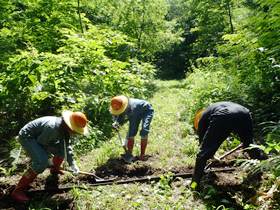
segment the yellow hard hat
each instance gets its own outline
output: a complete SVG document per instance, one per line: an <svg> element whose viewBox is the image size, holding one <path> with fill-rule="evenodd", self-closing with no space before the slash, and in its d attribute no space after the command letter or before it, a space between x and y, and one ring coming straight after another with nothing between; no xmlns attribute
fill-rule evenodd
<svg viewBox="0 0 280 210"><path fill-rule="evenodd" d="M201 109L197 111L194 118L194 127L196 131L198 128L198 124L202 114L203 114L204 109Z"/></svg>

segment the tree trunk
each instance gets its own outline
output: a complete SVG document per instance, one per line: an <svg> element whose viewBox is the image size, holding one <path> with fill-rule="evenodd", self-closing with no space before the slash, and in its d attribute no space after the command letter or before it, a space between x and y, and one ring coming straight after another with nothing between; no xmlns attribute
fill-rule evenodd
<svg viewBox="0 0 280 210"><path fill-rule="evenodd" d="M227 1L227 5L226 5L229 18L230 25L231 31L231 33L234 33L234 29L232 21L232 17L231 8L230 1Z"/></svg>
<svg viewBox="0 0 280 210"><path fill-rule="evenodd" d="M79 20L82 34L83 33L84 33L82 22L81 18L80 9L80 0L78 0L78 10Z"/></svg>

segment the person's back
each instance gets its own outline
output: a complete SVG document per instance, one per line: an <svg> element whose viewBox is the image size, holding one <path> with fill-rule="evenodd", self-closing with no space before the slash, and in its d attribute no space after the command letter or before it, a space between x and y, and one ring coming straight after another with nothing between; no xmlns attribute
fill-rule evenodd
<svg viewBox="0 0 280 210"><path fill-rule="evenodd" d="M64 139L65 137L64 138L65 133L61 127L62 123L62 119L61 117L51 116L44 116L46 117L41 117L34 120L26 124L19 132L19 134L20 138L27 139L33 139L44 145L48 144L52 142L53 143L59 139Z"/></svg>
<svg viewBox="0 0 280 210"><path fill-rule="evenodd" d="M196 159L195 169L193 177L193 181L199 183L200 180L203 174L203 170L206 164L207 160L213 156L226 138L232 133L236 134L240 139L242 143L244 148L248 147L253 141L253 127L252 118L249 110L245 107L236 103L224 101L215 103L207 107L206 109L199 112L200 117L195 117L196 122L198 119L197 134L199 135L200 149ZM251 158L264 159L260 151L255 148L247 151Z"/></svg>
<svg viewBox="0 0 280 210"><path fill-rule="evenodd" d="M200 122L209 121L211 116L223 116L227 115L228 116L237 117L243 114L247 114L251 112L248 109L241 105L233 102L223 101L225 102L219 102L212 104L209 106L204 110L200 120Z"/></svg>
<svg viewBox="0 0 280 210"><path fill-rule="evenodd" d="M145 114L148 110L152 110L151 106L150 105L147 101L141 99L129 98L128 103L129 103L127 112L126 113L130 119L131 118L138 116L141 116Z"/></svg>

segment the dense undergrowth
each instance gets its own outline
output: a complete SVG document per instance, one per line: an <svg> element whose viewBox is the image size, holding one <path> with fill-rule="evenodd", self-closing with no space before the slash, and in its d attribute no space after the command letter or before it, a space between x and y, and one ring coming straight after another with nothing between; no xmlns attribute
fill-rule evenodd
<svg viewBox="0 0 280 210"><path fill-rule="evenodd" d="M60 115L63 109L67 109L84 111L88 117L92 128L90 137L77 143L76 147L78 151L82 153L91 149L99 142L104 140L111 135L111 117L108 111L108 103L111 97L118 94L123 94L136 97L145 98L150 95L153 86L152 82L155 72L153 65L139 60L133 55L136 47L131 38L121 32L105 26L94 25L85 17L81 18L87 30L80 33L79 17L74 2L39 1L35 2L25 1L10 1L2 4L5 21L1 20L1 41L2 45L0 65L2 70L0 74L1 87L0 102L1 112L0 131L3 147L1 154L6 154L8 150L13 148L14 144L12 140L24 124L38 117L49 115Z"/></svg>

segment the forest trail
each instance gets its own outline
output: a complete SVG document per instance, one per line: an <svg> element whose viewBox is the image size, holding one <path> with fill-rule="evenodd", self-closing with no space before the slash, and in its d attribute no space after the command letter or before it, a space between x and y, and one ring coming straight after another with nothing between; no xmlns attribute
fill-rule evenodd
<svg viewBox="0 0 280 210"><path fill-rule="evenodd" d="M94 171L100 176L104 177L112 175L119 176L137 176L157 174L170 171L177 173L188 171L194 163L194 159L198 146L198 142L196 141L194 136L187 135L186 127L188 127L188 123L182 120L181 114L185 107L184 102L185 94L185 90L182 86L182 82L174 80L168 81L161 81L157 80L155 83L156 85L156 89L153 97L148 100L152 105L155 111L150 130L149 138L146 153L147 157L147 161L136 161L132 164L124 164L121 158L121 154L124 153L117 134L107 142L87 155L81 158L80 163L83 171ZM133 155L138 156L140 152L140 135L136 134ZM120 133L123 138L125 138L128 127L128 122L120 129Z"/></svg>
<svg viewBox="0 0 280 210"><path fill-rule="evenodd" d="M181 81L170 80L172 81L157 81L157 87L158 89L151 100L151 104L152 104L155 110L155 115L153 120L151 129L150 142L149 146L148 151L151 151L158 161L157 160L158 167L162 168L171 169L174 165L179 166L186 166L187 157L183 155L183 151L186 147L190 140L186 138L185 132L187 123L182 121L182 113L186 108L184 104L184 100L186 96L185 93L186 92L182 85Z"/></svg>

